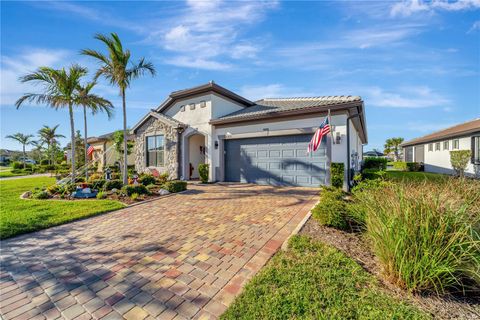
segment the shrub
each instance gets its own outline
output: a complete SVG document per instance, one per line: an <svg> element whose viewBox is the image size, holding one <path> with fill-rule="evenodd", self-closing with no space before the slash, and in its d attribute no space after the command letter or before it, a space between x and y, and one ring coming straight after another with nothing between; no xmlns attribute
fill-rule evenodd
<svg viewBox="0 0 480 320"><path fill-rule="evenodd" d="M371 157L367 157L363 159L363 168L366 169L370 169L385 170L387 165L388 160L385 158Z"/></svg>
<svg viewBox="0 0 480 320"><path fill-rule="evenodd" d="M57 194L59 191L61 187L59 185L55 184L50 186L45 190L50 194L53 195L53 194Z"/></svg>
<svg viewBox="0 0 480 320"><path fill-rule="evenodd" d="M134 193L130 195L131 200L135 201L140 198L139 197L140 195L138 193Z"/></svg>
<svg viewBox="0 0 480 320"><path fill-rule="evenodd" d="M157 178L156 184L157 183L159 184L162 185L168 181L169 175L166 171L165 173L160 174Z"/></svg>
<svg viewBox="0 0 480 320"><path fill-rule="evenodd" d="M97 199L105 199L107 198L107 194L104 192L98 192L96 196Z"/></svg>
<svg viewBox="0 0 480 320"><path fill-rule="evenodd" d="M91 182L98 180L99 180L103 179L103 175L99 173L94 173L90 175L89 176L88 181Z"/></svg>
<svg viewBox="0 0 480 320"><path fill-rule="evenodd" d="M70 183L65 184L65 186L64 187L67 192L72 193L76 191L77 185L74 183L68 182Z"/></svg>
<svg viewBox="0 0 480 320"><path fill-rule="evenodd" d="M203 183L207 183L208 182L209 170L209 165L207 164L199 164L198 169L199 174L201 182Z"/></svg>
<svg viewBox="0 0 480 320"><path fill-rule="evenodd" d="M107 180L101 179L97 180L94 180L89 183L90 184L92 189L98 189L96 190L102 189L104 188L106 181Z"/></svg>
<svg viewBox="0 0 480 320"><path fill-rule="evenodd" d="M163 187L163 188L172 193L174 193L184 191L187 189L187 183L186 181L174 180L173 181L169 181L164 184Z"/></svg>
<svg viewBox="0 0 480 320"><path fill-rule="evenodd" d="M391 185L391 182L385 181L381 179L370 179L368 180L364 180L360 182L354 187L352 189L352 193L355 194L359 192L374 190L386 187L387 186Z"/></svg>
<svg viewBox="0 0 480 320"><path fill-rule="evenodd" d="M382 264L386 278L399 286L415 292L426 291L442 294L450 290L480 290L480 237L478 228L480 224L480 183L454 179L445 183L433 182L392 184L385 187L355 194L356 199L366 212L367 235L371 241L374 252Z"/></svg>
<svg viewBox="0 0 480 320"><path fill-rule="evenodd" d="M344 163L331 163L331 169L330 167L331 173L331 185L334 187L339 188L343 188L344 180Z"/></svg>
<svg viewBox="0 0 480 320"><path fill-rule="evenodd" d="M49 165L49 160L47 159L41 159L39 164L42 165Z"/></svg>
<svg viewBox="0 0 480 320"><path fill-rule="evenodd" d="M153 184L157 181L156 180L154 176L149 174L146 174L140 177L140 182L145 186L152 184Z"/></svg>
<svg viewBox="0 0 480 320"><path fill-rule="evenodd" d="M18 169L23 169L23 163L16 161L12 163L12 167L15 171L15 169L20 170Z"/></svg>
<svg viewBox="0 0 480 320"><path fill-rule="evenodd" d="M402 171L406 171L407 169L407 163L403 161L396 161L398 162L393 162L393 167L394 169Z"/></svg>
<svg viewBox="0 0 480 320"><path fill-rule="evenodd" d="M159 187L155 184L150 184L146 186L147 190L151 193L153 189L154 190L158 188Z"/></svg>
<svg viewBox="0 0 480 320"><path fill-rule="evenodd" d="M316 205L312 211L313 216L320 224L331 227L337 228L342 230L347 229L348 225L346 218L347 210L345 201L343 199L344 194L341 190L333 189L323 188L320 197L320 202Z"/></svg>
<svg viewBox="0 0 480 320"><path fill-rule="evenodd" d="M123 188L123 190L127 196L130 196L135 193L140 194L149 194L149 192L146 186L140 184L138 185L128 185Z"/></svg>
<svg viewBox="0 0 480 320"><path fill-rule="evenodd" d="M457 175L462 176L463 178L465 169L466 169L471 156L471 151L469 150L456 150L454 151L450 151L450 160L451 164Z"/></svg>
<svg viewBox="0 0 480 320"><path fill-rule="evenodd" d="M109 180L104 183L104 189L107 191L109 191L113 189L122 189L123 185L123 182L120 180Z"/></svg>
<svg viewBox="0 0 480 320"><path fill-rule="evenodd" d="M32 192L32 196L31 197L35 199L48 199L49 197L49 196L48 192L44 190L39 190L41 191L36 191Z"/></svg>
<svg viewBox="0 0 480 320"><path fill-rule="evenodd" d="M419 163L415 162L407 162L406 164L408 171L415 172L416 172L420 171L421 167L421 165Z"/></svg>
<svg viewBox="0 0 480 320"><path fill-rule="evenodd" d="M362 172L362 178L365 180L384 179L385 177L385 171L374 169L364 169Z"/></svg>

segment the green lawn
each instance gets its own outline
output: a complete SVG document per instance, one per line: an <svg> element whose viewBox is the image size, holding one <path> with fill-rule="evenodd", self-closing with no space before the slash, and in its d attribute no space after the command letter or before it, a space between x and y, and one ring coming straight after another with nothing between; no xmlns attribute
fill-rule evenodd
<svg viewBox="0 0 480 320"><path fill-rule="evenodd" d="M74 220L110 211L124 207L122 203L116 201L106 200L87 200L83 201L51 200L27 200L19 198L22 193L33 189L36 187L43 187L51 185L55 182L55 178L43 177L37 177L12 180L0 181L0 201L1 205L0 226L0 237L2 239L29 232L47 228L52 226L62 224Z"/></svg>
<svg viewBox="0 0 480 320"><path fill-rule="evenodd" d="M386 171L386 178L396 181L406 181L404 182L414 181L416 182L428 180L429 181L440 181L448 178L449 176L441 174L432 173L424 172L417 172L397 171Z"/></svg>
<svg viewBox="0 0 480 320"><path fill-rule="evenodd" d="M223 315L221 319L427 319L430 317L414 307L388 295L379 289L379 285L376 279L365 271L354 261L339 251L320 242L316 242L305 236L296 236L291 239L289 252L279 252L267 265L263 270L248 283L242 293Z"/></svg>
<svg viewBox="0 0 480 320"><path fill-rule="evenodd" d="M26 175L23 173L12 173L12 167L0 167L0 178L8 177L21 176Z"/></svg>

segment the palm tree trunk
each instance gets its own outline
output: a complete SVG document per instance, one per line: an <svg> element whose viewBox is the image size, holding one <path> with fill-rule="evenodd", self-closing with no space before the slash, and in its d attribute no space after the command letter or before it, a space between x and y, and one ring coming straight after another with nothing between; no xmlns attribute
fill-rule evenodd
<svg viewBox="0 0 480 320"><path fill-rule="evenodd" d="M122 88L121 91L122 96L123 112L123 134L124 138L123 145L124 143L123 150L123 159L123 183L125 186L128 182L128 165L127 161L128 157L127 142L128 144L127 137L127 123L126 106L125 89Z"/></svg>
<svg viewBox="0 0 480 320"><path fill-rule="evenodd" d="M88 180L88 163L87 144L87 121L86 108L84 105L83 109L84 113L84 143L85 167L85 175L86 183Z"/></svg>
<svg viewBox="0 0 480 320"><path fill-rule="evenodd" d="M51 143L49 143L51 142L47 143L47 157L49 158L48 162L49 160L49 164L50 166L53 162L53 153L51 149Z"/></svg>
<svg viewBox="0 0 480 320"><path fill-rule="evenodd" d="M72 182L75 182L75 130L74 125L73 108L71 103L70 102L69 107L70 124L71 130L71 155L72 175Z"/></svg>
<svg viewBox="0 0 480 320"><path fill-rule="evenodd" d="M25 164L26 158L25 144L24 143L22 144L23 148L23 169L27 168L26 167L26 162Z"/></svg>

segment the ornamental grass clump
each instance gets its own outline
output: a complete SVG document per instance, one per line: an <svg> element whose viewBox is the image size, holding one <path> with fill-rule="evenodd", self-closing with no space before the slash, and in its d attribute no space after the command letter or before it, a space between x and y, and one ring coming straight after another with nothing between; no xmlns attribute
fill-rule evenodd
<svg viewBox="0 0 480 320"><path fill-rule="evenodd" d="M412 292L434 292L438 294L449 292L459 292L466 293L480 290L480 182L460 179L449 179L444 182L403 183L387 185L383 188L373 189L368 192L360 192L356 194L356 200L364 208L366 215L366 232L375 253L382 265L384 274L389 281Z"/></svg>

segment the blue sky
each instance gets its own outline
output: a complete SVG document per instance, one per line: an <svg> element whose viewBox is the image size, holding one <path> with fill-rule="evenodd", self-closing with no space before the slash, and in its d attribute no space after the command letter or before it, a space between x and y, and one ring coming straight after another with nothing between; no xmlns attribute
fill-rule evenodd
<svg viewBox="0 0 480 320"><path fill-rule="evenodd" d="M95 33L117 32L135 59L144 57L154 63L158 73L155 78L147 77L135 81L127 92L128 123L131 127L150 109L159 105L171 91L198 85L212 80L252 100L267 97L336 95L360 95L365 101L369 139L366 149L381 148L387 137L400 136L409 139L458 123L480 117L480 0L454 2L432 1L383 2L379 1L255 2L210 1L164 2L1 2L1 148L21 149L4 136L18 132L35 134L42 125L60 125L60 132L68 136L68 115L65 110L57 111L41 106L25 106L17 111L12 104L25 92L35 92L36 88L17 82L19 76L42 65L61 67L76 62L85 65L93 72L96 66L93 61L78 54L81 48L103 49L93 37ZM115 88L100 82L96 92L111 100L116 108L116 116L109 121L105 115L89 116L89 135L98 135L122 128L120 99ZM75 113L77 129L83 128L82 114Z"/></svg>

